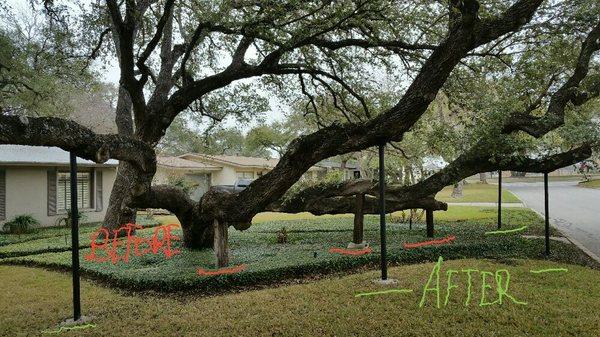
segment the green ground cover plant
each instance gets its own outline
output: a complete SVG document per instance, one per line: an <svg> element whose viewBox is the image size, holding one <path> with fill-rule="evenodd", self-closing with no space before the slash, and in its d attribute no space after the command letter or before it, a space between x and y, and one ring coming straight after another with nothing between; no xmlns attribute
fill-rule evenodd
<svg viewBox="0 0 600 337"><path fill-rule="evenodd" d="M290 279L333 272L343 272L366 266L376 266L379 259L379 225L377 216L366 216L365 221L365 240L371 244L374 252L368 255L350 257L327 252L331 247L345 247L352 238L352 217L333 217L274 221L259 223L243 233L230 228L231 265L245 264L246 270L238 274L204 277L197 275L196 268L215 269L213 252L209 250L192 251L184 249L178 241L174 242L173 249L178 249L182 252L168 259L162 254L150 254L131 257L128 263L90 262L83 258L91 252L90 248L81 249L81 267L84 274L110 283L115 286L136 290L181 291L185 290L208 291L220 291L232 287L266 285ZM390 223L388 227L388 245L389 261L393 264L406 264L436 260L440 255L447 259L472 258L542 258L543 240L521 238L523 234L540 236L543 232L543 220L529 209L506 209L504 230L528 225L526 231L512 234L489 236L484 233L496 229L494 208L455 206L448 212L436 212L439 216L436 223L436 239L455 234L456 242L442 246L430 246L407 250L402 247L404 243L426 241L424 223L415 223L412 230L404 223ZM70 265L70 252L44 252L43 253L2 259L0 263L35 265L67 270ZM572 245L559 242L552 242L552 260L593 265L589 258ZM277 243L277 238L283 227L287 228L287 243ZM148 238L154 233L152 229L138 231L137 235ZM124 253L125 244L119 244L120 254ZM173 234L182 236L178 230ZM475 220L465 220L474 216Z"/></svg>
<svg viewBox="0 0 600 337"><path fill-rule="evenodd" d="M61 227L37 228L29 233L20 235L4 233L0 233L0 258L29 255L50 252L58 252L70 250L71 244L71 231L70 227L59 226ZM89 223L81 225L79 230L80 234L79 236L80 248L90 247L90 235L100 227L102 223ZM157 225L159 222L155 220L141 218L137 221L144 227L149 228Z"/></svg>

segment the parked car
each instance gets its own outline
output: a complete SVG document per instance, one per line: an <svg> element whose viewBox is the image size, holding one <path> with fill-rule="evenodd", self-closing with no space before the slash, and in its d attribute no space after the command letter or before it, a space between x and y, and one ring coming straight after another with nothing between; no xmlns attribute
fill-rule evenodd
<svg viewBox="0 0 600 337"><path fill-rule="evenodd" d="M243 190L251 184L254 180L255 179L237 179L234 185L216 185L212 187L220 191L239 192Z"/></svg>

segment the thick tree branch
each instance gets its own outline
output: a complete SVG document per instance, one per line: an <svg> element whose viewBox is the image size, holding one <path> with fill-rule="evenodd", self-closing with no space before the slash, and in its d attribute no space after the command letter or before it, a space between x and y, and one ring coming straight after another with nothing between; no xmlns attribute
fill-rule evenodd
<svg viewBox="0 0 600 337"><path fill-rule="evenodd" d="M591 147L586 145L561 153L541 158L533 158L517 155L503 157L492 154L480 145L477 145L444 168L421 182L410 186L392 185L388 186L386 192L386 212L416 208L438 210L447 210L447 204L434 200L434 195L445 187L478 173L500 170L509 170L544 173L579 162L591 156ZM375 214L379 212L378 205L378 182L370 180L351 180L340 183L321 184L303 189L268 205L265 210L294 213L307 211L316 215L353 213L355 206L353 195L360 194L365 194L365 213Z"/></svg>
<svg viewBox="0 0 600 337"><path fill-rule="evenodd" d="M167 0L165 3L163 13L157 24L157 28L155 33L138 59L136 63L137 67L142 71L142 77L140 80L140 86L145 84L150 73L149 69L145 63L155 49L158 44L163 36L163 32L166 25L169 20L172 20L172 13L173 7L175 0Z"/></svg>
<svg viewBox="0 0 600 337"><path fill-rule="evenodd" d="M592 86L590 92L582 92L579 87L582 81L587 77L589 70L589 64L594 53L600 49L600 21L588 35L584 41L573 73L569 78L551 97L550 103L547 109L546 114L541 117L530 115L530 111L525 111L512 114L509 121L502 132L509 133L519 130L525 132L534 137L538 138L555 129L564 124L565 111L569 103L576 105L580 105L586 102L590 99L598 96L600 85L600 80Z"/></svg>
<svg viewBox="0 0 600 337"><path fill-rule="evenodd" d="M156 163L154 150L142 142L123 135L100 135L72 121L59 118L48 117L0 116L0 143L41 146L55 146L67 151L75 152L79 157L99 163L105 162L111 158L130 162L135 165L146 175L153 176L156 169Z"/></svg>
<svg viewBox="0 0 600 337"><path fill-rule="evenodd" d="M369 148L382 142L399 141L426 110L454 68L471 50L512 30L516 30L530 20L541 1L531 0L521 0L511 7L499 18L482 23L477 22L476 13L463 12L463 18L458 28L452 30L446 40L436 48L424 64L419 73L398 104L388 111L365 123L340 125L336 124L322 129L314 133L297 139L291 143L287 151L273 170L255 181L236 197L227 196L220 199L224 204L231 203L227 209L235 209L237 213L223 214L216 214L213 209L214 203L203 203L203 212L211 213L218 218L226 217L235 221L248 221L255 214L263 210L267 205L281 197L293 183L299 179L304 172L317 162L332 156ZM510 27L500 27L501 23Z"/></svg>

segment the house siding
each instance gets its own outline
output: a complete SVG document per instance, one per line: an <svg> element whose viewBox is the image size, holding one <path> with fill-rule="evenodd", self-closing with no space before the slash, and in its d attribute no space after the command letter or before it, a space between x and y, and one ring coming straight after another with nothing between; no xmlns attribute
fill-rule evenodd
<svg viewBox="0 0 600 337"><path fill-rule="evenodd" d="M53 167L26 167L20 166L0 168L5 171L6 191L6 217L0 224L19 215L26 214L30 214L38 220L42 226L52 226L56 224L58 219L65 216L59 212L49 212L49 202L53 195L48 192L53 183L48 179L53 179L53 175L47 173L55 168ZM114 181L116 173L116 168L96 168L96 174L101 173L102 191L111 191ZM86 222L102 222L105 214L105 206L99 212L97 208L81 210L87 217ZM110 193L96 193L96 197L100 196L102 199L100 204L104 205L108 203ZM98 206L98 199L93 203Z"/></svg>
<svg viewBox="0 0 600 337"><path fill-rule="evenodd" d="M224 165L222 170L214 173L211 177L211 185L233 185L237 179L236 170L233 166L226 166Z"/></svg>

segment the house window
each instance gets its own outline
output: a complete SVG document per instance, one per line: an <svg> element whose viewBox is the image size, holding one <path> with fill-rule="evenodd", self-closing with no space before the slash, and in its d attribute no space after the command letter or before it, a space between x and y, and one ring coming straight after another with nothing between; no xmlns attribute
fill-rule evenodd
<svg viewBox="0 0 600 337"><path fill-rule="evenodd" d="M77 193L78 207L81 209L88 209L93 207L92 198L93 200L91 192L93 184L92 179L92 174L89 172L77 172ZM70 185L70 173L66 172L58 172L57 193L57 211L65 211L71 209L71 204L70 200L71 196Z"/></svg>
<svg viewBox="0 0 600 337"><path fill-rule="evenodd" d="M250 171L238 171L237 174L237 178L240 179L254 179L254 172Z"/></svg>

